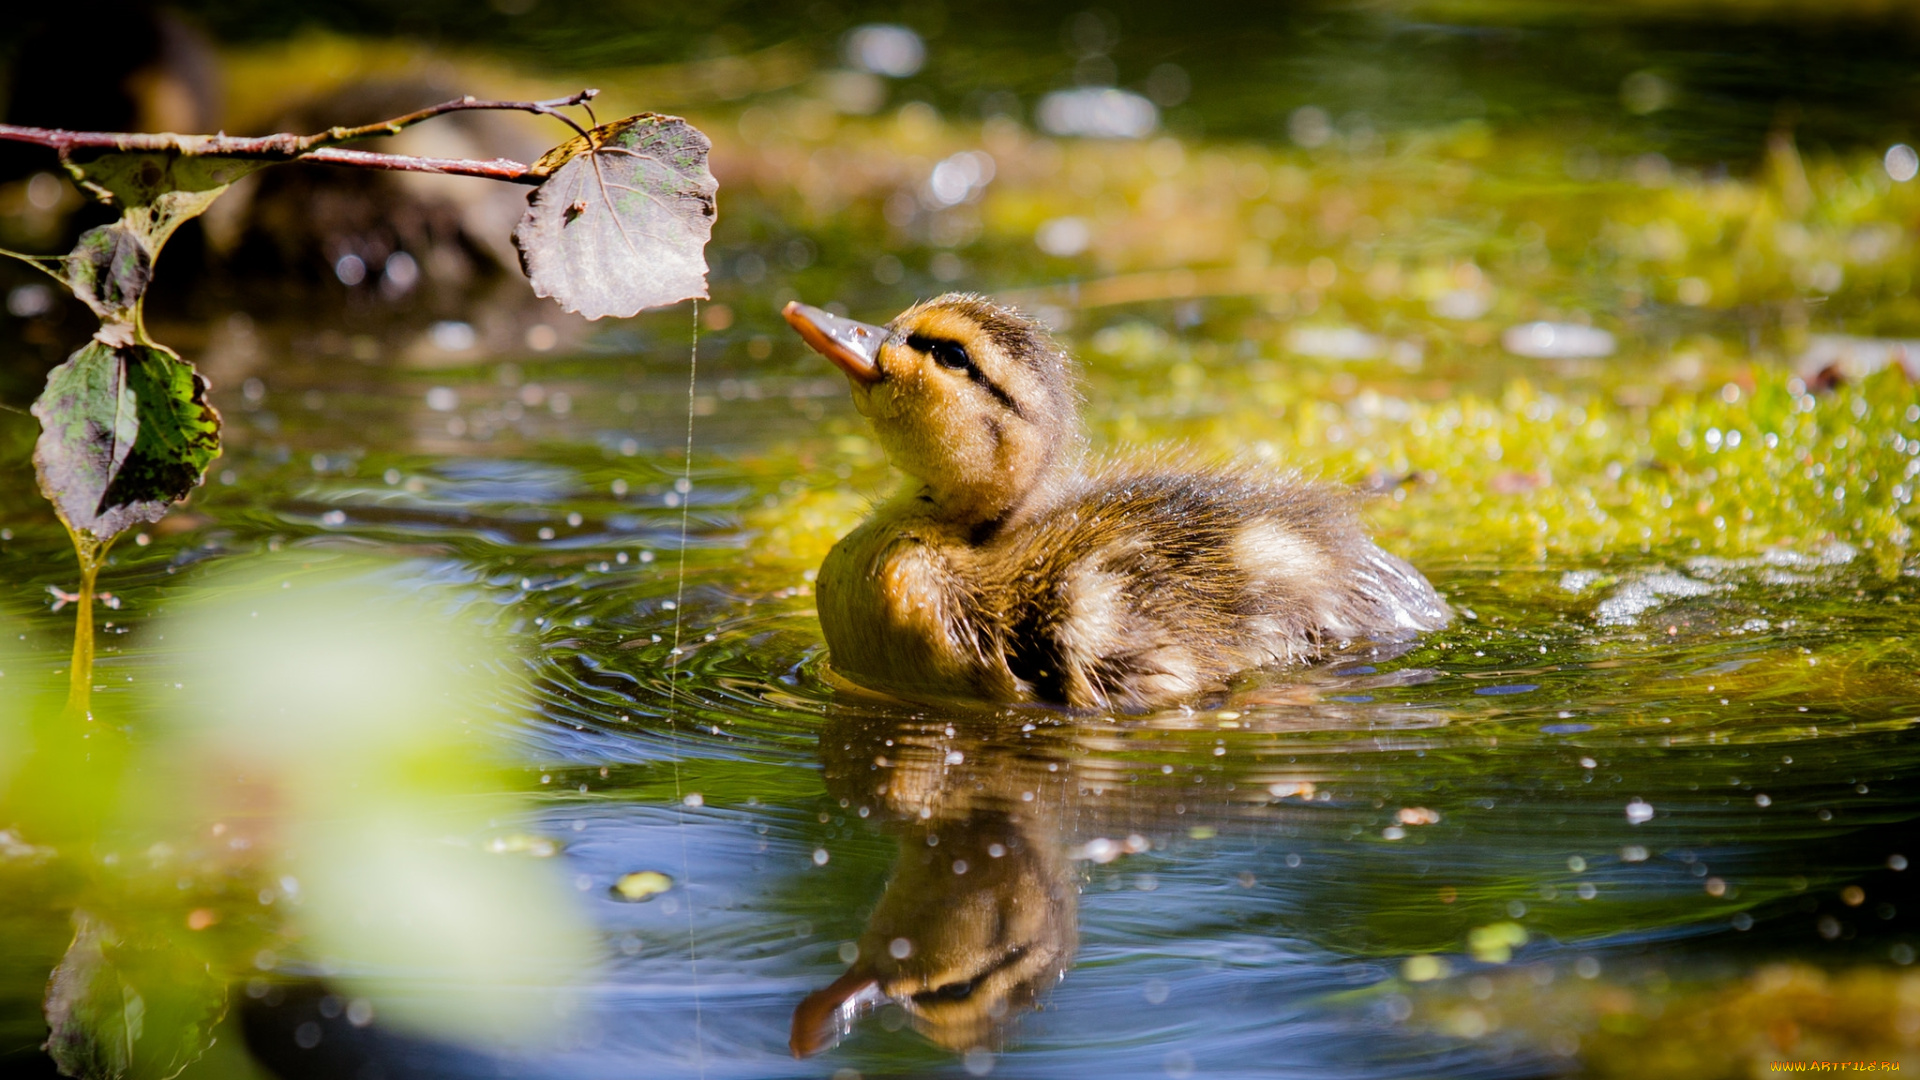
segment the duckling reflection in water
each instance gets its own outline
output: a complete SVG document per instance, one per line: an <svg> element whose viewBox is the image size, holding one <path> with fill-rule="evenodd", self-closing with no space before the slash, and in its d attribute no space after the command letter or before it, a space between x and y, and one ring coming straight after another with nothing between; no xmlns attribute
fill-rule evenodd
<svg viewBox="0 0 1920 1080"><path fill-rule="evenodd" d="M859 941L857 957L839 980L807 997L794 1012L790 1046L796 1057L810 1056L830 1043L860 1006L890 999L904 1008L916 1027L936 1043L957 1052L995 1044L1016 1014L1032 1007L1063 975L1077 949L1077 883L1059 846L1044 838L1029 838L1014 817L983 812L963 819L916 822L900 830L900 855L884 893Z"/></svg>
<svg viewBox="0 0 1920 1080"><path fill-rule="evenodd" d="M914 306L881 328L794 302L784 314L806 341L849 375L855 403L908 483L829 553L816 581L819 616L835 670L865 685L909 694L1046 702L1078 709L1144 710L1224 689L1237 671L1309 659L1347 641L1397 641L1446 624L1451 614L1419 572L1371 542L1346 491L1237 466L1122 459L1087 467L1071 361L1042 328L1019 313L977 296L950 294Z"/></svg>
<svg viewBox="0 0 1920 1080"><path fill-rule="evenodd" d="M953 715L943 721L870 717L851 712L830 718L820 733L821 762L829 793L868 812L899 840L894 869L860 939L856 956L840 979L806 997L794 1012L790 1045L796 1056L807 1057L839 1038L862 1008L891 1000L931 1041L957 1052L1000 1046L1016 1021L1060 981L1076 953L1080 878L1060 831L1079 785L1070 759L1048 738L1036 743L1016 731L1011 745L999 738L1006 724L991 714Z"/></svg>
<svg viewBox="0 0 1920 1080"><path fill-rule="evenodd" d="M1211 736L1186 743L1199 762L1173 776L1166 756L1184 733L1212 736L1176 712L1118 727L1105 717L1055 716L1057 722L1035 725L1036 711L958 706L936 710L869 710L855 706L830 712L817 733L820 762L828 794L898 839L896 864L844 975L805 998L794 1012L790 1045L798 1057L818 1052L849 1030L863 1009L891 1001L933 1042L956 1051L1002 1047L1022 1014L1038 1007L1069 970L1078 942L1079 895L1091 865L1167 847L1198 828L1248 821L1284 821L1301 826L1299 796L1336 778L1325 761L1283 762L1268 754L1216 759ZM1316 730L1371 730L1394 712L1304 699L1261 716L1240 714L1240 730L1266 737L1289 733L1305 712ZM1397 719L1419 723L1426 714L1412 710Z"/></svg>

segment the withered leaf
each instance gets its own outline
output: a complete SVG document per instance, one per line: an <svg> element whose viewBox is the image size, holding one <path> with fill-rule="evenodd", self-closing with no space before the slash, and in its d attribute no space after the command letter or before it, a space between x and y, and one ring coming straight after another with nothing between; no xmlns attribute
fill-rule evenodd
<svg viewBox="0 0 1920 1080"><path fill-rule="evenodd" d="M708 296L704 252L715 217L717 184L706 166L711 143L706 136L678 117L642 114L601 126L549 152L533 168L546 179L529 197L530 206L512 237L537 295L554 297L565 308L589 318L631 316L640 310Z"/></svg>
<svg viewBox="0 0 1920 1080"><path fill-rule="evenodd" d="M230 158L193 156L204 137L171 136L181 147L176 151L110 152L90 158L70 157L64 164L79 184L100 199L122 209L119 221L87 231L63 261L59 275L104 323L103 339L118 345L135 341L139 305L151 280L152 266L162 247L181 223L201 214L230 184L270 162Z"/></svg>
<svg viewBox="0 0 1920 1080"><path fill-rule="evenodd" d="M63 265L66 279L75 296L82 301L106 324L132 324L135 311L150 282L153 258L142 237L123 222L92 229L82 235Z"/></svg>
<svg viewBox="0 0 1920 1080"><path fill-rule="evenodd" d="M199 215L234 182L274 162L203 154L207 136L172 136L180 148L176 151L109 152L92 158L72 157L65 162L67 169L84 188L123 210L121 224L140 235L150 252L157 253L180 223Z"/></svg>
<svg viewBox="0 0 1920 1080"><path fill-rule="evenodd" d="M164 934L152 934L150 940L130 941L100 918L85 911L74 912L75 938L50 980L44 1004L50 1034L44 1048L65 1075L90 1080L169 1080L202 1056L213 1040L212 1031L226 1011L226 987L212 972L205 959L173 946Z"/></svg>

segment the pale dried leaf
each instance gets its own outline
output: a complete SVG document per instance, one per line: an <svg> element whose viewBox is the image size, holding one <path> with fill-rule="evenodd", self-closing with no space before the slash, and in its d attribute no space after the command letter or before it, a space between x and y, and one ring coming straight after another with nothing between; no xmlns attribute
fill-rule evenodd
<svg viewBox="0 0 1920 1080"><path fill-rule="evenodd" d="M529 198L530 207L512 237L537 295L554 297L565 308L591 319L630 316L643 309L707 296L704 250L715 218L716 182L706 166L710 143L706 136L680 118L643 114L598 127L547 154L534 168L547 179Z"/></svg>

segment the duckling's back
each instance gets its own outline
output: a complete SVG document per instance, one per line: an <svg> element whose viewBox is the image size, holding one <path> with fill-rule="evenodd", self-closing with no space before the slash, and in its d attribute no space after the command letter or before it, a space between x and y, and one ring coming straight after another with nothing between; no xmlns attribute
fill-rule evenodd
<svg viewBox="0 0 1920 1080"><path fill-rule="evenodd" d="M1357 519L1352 495L1336 488L1239 469L1158 470L1122 463L1097 471L1052 508L970 553L983 607L983 659L997 654L1007 673L1030 697L1085 708L1145 709L1221 688L1239 670L1306 660L1344 642L1400 640L1447 624L1451 614L1425 579L1407 563L1375 546Z"/></svg>

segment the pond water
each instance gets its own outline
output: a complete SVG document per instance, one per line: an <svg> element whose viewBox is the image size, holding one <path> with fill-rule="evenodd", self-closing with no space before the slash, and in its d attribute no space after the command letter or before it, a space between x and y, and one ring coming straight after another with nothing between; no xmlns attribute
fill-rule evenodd
<svg viewBox="0 0 1920 1080"><path fill-rule="evenodd" d="M834 115L811 83L690 114L714 135L722 193L712 302L603 327L573 326L503 287L436 310L325 290L304 315L231 288L156 316L156 334L214 373L228 449L188 508L115 549L95 708L135 732L180 659L161 634L174 603L219 568L280 551L317 565L375 555L353 579L487 630L524 689L492 700L528 810L500 827L540 839L594 928L557 1046L464 1048L348 1022L309 981L325 964L231 957L236 1006L222 1037L288 1075L817 1076L1336 1076L1745 1075L1770 1060L1865 1057L1913 1062L1920 1042L1920 859L1911 487L1920 453L1920 395L1894 371L1821 383L1809 355L1883 356L1916 328L1910 285L1920 199L1899 172L1897 122L1849 113L1854 139L1797 148L1751 100L1684 114L1654 136L1614 75L1577 130L1525 124L1509 83L1475 111L1370 126L1331 98L1200 131L1118 141L1048 138L1021 121L898 96L873 117ZM1361 486L1381 542L1420 567L1460 616L1421 641L1248 676L1230 693L1148 716L895 703L836 678L811 605L818 559L894 482L835 373L778 323L781 300L836 301L871 322L948 286L1000 293L1044 314L1084 364L1087 424L1102 450L1181 441ZM16 463L0 500L0 609L27 650L6 676L58 676L72 621L48 596L72 585L71 550ZM993 966L968 992L869 1009L837 1044L797 1062L787 1048L794 1010L857 954L902 943ZM39 994L70 933L59 905L30 899L8 915L6 1050L38 1040ZM1457 72L1458 38L1395 30L1381 47ZM1675 82L1709 58L1637 55L1619 66ZM0 413L10 463L25 461L32 422ZM995 935L977 925L981 904L1024 913ZM46 863L0 865L29 899ZM649 870L659 893L631 902L618 886ZM975 168L950 202L933 168ZM223 1051L187 1076L251 1067ZM1487 78L1540 80L1530 59ZM1261 76L1297 95L1298 66Z"/></svg>

